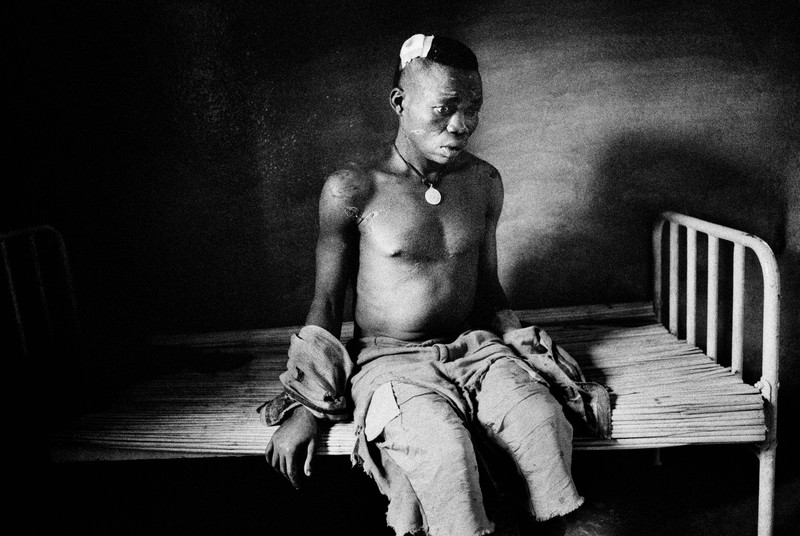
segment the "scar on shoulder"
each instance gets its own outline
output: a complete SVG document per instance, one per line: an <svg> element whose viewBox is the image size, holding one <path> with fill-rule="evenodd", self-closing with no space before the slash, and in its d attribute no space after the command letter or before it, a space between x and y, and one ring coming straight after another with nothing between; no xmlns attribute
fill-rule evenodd
<svg viewBox="0 0 800 536"><path fill-rule="evenodd" d="M351 170L344 169L334 173L335 180L332 184L331 195L337 198L350 198L356 195L361 189L357 174Z"/></svg>

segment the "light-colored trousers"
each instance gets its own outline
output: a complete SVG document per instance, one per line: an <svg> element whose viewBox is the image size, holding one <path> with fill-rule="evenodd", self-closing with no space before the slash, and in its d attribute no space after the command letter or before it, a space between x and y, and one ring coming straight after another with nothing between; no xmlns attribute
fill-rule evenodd
<svg viewBox="0 0 800 536"><path fill-rule="evenodd" d="M571 476L572 428L545 382L494 335L484 331L470 331L450 343L432 341L410 344L384 338L361 341L363 346L357 360L361 367L353 382L353 395L358 413L363 411L366 433L361 435L359 453L365 466L389 501L388 522L398 535L423 531L431 536L465 536L489 534L496 529L485 504L486 484L480 481L478 443L489 443L512 460L517 473L524 481L519 499L533 518L541 521L571 512L582 503Z"/></svg>

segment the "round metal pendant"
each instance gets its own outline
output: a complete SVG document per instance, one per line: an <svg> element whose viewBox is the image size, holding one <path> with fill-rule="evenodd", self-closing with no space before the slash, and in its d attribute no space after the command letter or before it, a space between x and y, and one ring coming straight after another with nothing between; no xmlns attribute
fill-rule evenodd
<svg viewBox="0 0 800 536"><path fill-rule="evenodd" d="M442 196L440 192L431 184L429 188L425 194L425 199L429 204L433 205L437 205L442 201Z"/></svg>

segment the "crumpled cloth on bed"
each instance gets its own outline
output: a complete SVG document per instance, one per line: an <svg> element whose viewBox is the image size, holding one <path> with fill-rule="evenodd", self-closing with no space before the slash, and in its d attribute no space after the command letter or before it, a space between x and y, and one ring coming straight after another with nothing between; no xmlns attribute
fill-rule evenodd
<svg viewBox="0 0 800 536"><path fill-rule="evenodd" d="M507 332L503 338L503 342L510 347L532 367L549 381L554 395L564 406L573 423L579 424L595 437L606 439L611 437L611 404L608 388L595 382L588 382L575 359L563 348L555 343L545 331L535 326L531 326Z"/></svg>
<svg viewBox="0 0 800 536"><path fill-rule="evenodd" d="M325 329L314 325L307 325L291 337L288 357L287 370L280 375L280 380L285 389L283 393L259 407L258 411L266 425L270 426L278 424L283 421L289 411L298 406L303 404L316 418L333 422L348 421L352 418L352 410L349 393L349 381L353 373L354 367L347 350L337 338Z"/></svg>
<svg viewBox="0 0 800 536"><path fill-rule="evenodd" d="M266 426L279 425L290 410L302 404L318 418L334 422L350 420L352 409L349 404L349 382L354 370L353 363L341 342L324 328L308 325L291 337L287 370L279 377L286 391L257 408ZM573 418L583 422L591 433L602 438L610 438L611 408L606 388L595 383L587 382L576 361L543 330L534 325L507 332L502 341L510 347L534 369L548 380L556 398L562 403ZM357 424L363 425L364 413Z"/></svg>
<svg viewBox="0 0 800 536"><path fill-rule="evenodd" d="M289 411L303 404L313 414L320 419L337 422L350 420L352 409L349 403L349 382L354 371L354 364L341 342L324 328L308 324L291 337L287 370L279 377L286 390L257 409L267 426L280 424ZM543 330L534 325L507 332L503 338L503 343L510 347L538 373L548 381L555 396L565 407L571 417L583 423L592 434L601 438L610 438L611 407L606 388L595 383L587 382L576 361ZM358 427L363 426L366 408L356 419ZM358 365L363 367L365 359L360 357Z"/></svg>

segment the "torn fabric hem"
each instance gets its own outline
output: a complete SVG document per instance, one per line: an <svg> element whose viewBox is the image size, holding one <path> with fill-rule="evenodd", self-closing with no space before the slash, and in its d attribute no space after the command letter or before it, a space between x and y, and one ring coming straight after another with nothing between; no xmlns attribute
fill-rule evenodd
<svg viewBox="0 0 800 536"><path fill-rule="evenodd" d="M567 506L562 510L556 511L548 516L541 516L537 514L535 518L537 522L545 522L557 517L564 516L576 510L584 504L585 497L579 496L574 505Z"/></svg>

